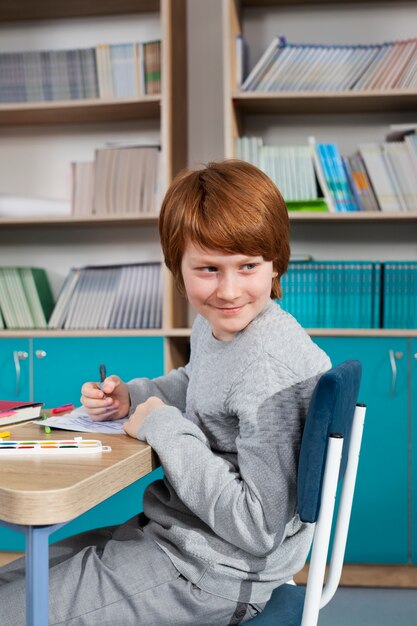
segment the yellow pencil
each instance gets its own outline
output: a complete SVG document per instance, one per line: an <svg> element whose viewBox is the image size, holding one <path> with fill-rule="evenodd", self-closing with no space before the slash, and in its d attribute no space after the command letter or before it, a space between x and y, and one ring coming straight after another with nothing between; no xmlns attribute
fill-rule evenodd
<svg viewBox="0 0 417 626"><path fill-rule="evenodd" d="M10 432L6 431L0 431L0 438L5 438L10 436Z"/></svg>

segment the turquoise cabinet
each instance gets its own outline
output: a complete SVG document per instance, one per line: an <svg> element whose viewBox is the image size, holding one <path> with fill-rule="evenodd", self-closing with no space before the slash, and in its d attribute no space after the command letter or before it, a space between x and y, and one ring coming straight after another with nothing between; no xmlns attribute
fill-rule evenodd
<svg viewBox="0 0 417 626"><path fill-rule="evenodd" d="M92 380L97 382L99 363L106 363L108 375L117 374L126 381L136 377L147 377L152 378L162 375L164 370L164 341L162 337L72 337L70 338L39 338L23 340L5 339L0 341L0 360L4 372L1 389L1 397L14 399L13 391L16 391L16 377L14 352L19 351L27 353L29 357L21 361L19 397L26 400L33 396L34 400L44 401L46 408L72 402L77 406L80 402L80 390L83 382ZM51 542L92 528L121 523L142 510L143 491L149 483L162 475L162 470L159 468L146 477L132 484L114 496L90 510L52 535ZM24 537L19 533L0 528L0 550L24 550ZM30 378L33 379L33 393L31 393Z"/></svg>
<svg viewBox="0 0 417 626"><path fill-rule="evenodd" d="M35 398L44 402L48 408L66 403L80 404L81 386L85 381L99 381L99 364L104 363L107 368L107 375L116 374L126 381L136 377L145 377L153 378L163 374L163 337L65 337L63 338L34 338L33 343L33 373Z"/></svg>
<svg viewBox="0 0 417 626"><path fill-rule="evenodd" d="M412 507L410 524L412 547L412 560L413 564L417 564L417 339L412 339L410 352L411 368L411 414L412 418L411 429L412 434L411 447L411 467Z"/></svg>
<svg viewBox="0 0 417 626"><path fill-rule="evenodd" d="M0 342L0 398L3 400L17 400L26 401L31 399L31 382L30 378L31 374L30 363L30 343L29 339L21 338L14 339L2 339Z"/></svg>
<svg viewBox="0 0 417 626"><path fill-rule="evenodd" d="M388 563L405 564L409 558L409 467L408 463L409 417L408 395L409 391L408 368L408 338L387 338L329 337L314 339L329 355L335 365L351 357L362 362L363 374L358 401L367 404L366 420L345 560L349 562Z"/></svg>

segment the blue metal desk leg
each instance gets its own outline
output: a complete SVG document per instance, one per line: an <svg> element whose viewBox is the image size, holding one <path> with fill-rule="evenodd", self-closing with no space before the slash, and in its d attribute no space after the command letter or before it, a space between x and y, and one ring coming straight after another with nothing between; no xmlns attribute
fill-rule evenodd
<svg viewBox="0 0 417 626"><path fill-rule="evenodd" d="M48 626L48 592L49 570L48 566L49 556L49 550L48 539L52 528L48 526L28 526L27 530L26 549L26 626Z"/></svg>
<svg viewBox="0 0 417 626"><path fill-rule="evenodd" d="M48 626L48 593L49 571L49 535L67 524L67 522L43 526L20 525L0 520L0 525L25 534L26 538L25 570L26 600L26 626Z"/></svg>

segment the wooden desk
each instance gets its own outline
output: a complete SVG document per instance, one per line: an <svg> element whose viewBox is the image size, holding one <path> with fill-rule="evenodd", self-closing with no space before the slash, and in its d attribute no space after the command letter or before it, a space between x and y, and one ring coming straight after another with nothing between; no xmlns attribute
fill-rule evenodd
<svg viewBox="0 0 417 626"><path fill-rule="evenodd" d="M104 445L110 445L113 450L95 455L81 455L46 458L42 456L27 458L0 458L0 519L10 527L27 534L26 557L26 572L27 626L48 626L48 536L60 526L78 516L150 472L157 467L156 457L148 445L125 435L110 435L53 430L50 434L45 434L44 429L34 424L8 426L12 439L25 439L66 440L77 436L100 439Z"/></svg>

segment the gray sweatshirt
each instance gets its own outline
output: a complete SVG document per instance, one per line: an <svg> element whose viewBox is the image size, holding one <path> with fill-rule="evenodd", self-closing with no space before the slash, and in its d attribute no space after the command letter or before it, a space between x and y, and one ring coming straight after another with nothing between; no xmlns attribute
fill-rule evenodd
<svg viewBox="0 0 417 626"><path fill-rule="evenodd" d="M196 317L191 336L191 358L186 366L154 380L139 379L128 382L133 407L154 394L168 405L149 413L139 430L138 438L147 441L157 453L164 470L164 480L156 481L147 488L144 498L144 513L150 520L144 529L168 555L175 566L186 578L203 590L238 602L266 602L275 587L289 580L304 564L311 542L313 526L301 523L296 510L296 472L301 434L311 394L320 375L331 366L328 356L316 346L295 319L271 300L260 314L229 342L218 341L213 336L208 322L201 316Z"/></svg>

